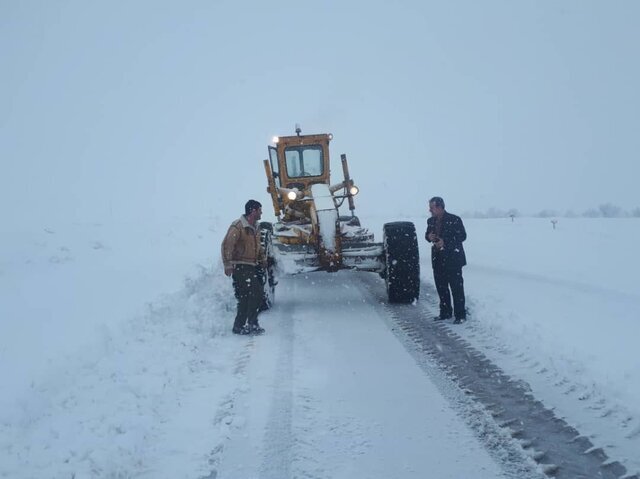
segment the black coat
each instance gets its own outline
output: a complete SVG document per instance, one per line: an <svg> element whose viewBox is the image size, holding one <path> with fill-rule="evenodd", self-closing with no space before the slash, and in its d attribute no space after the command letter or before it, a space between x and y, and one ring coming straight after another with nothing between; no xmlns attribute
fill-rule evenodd
<svg viewBox="0 0 640 479"><path fill-rule="evenodd" d="M432 247L432 264L434 267L439 266L461 267L466 265L466 256L462 242L466 240L467 235L461 218L445 211L442 221L442 229L440 236L444 242L444 250L438 250ZM429 242L428 235L431 233L436 233L436 217L430 217L427 221L427 229L425 234L425 238Z"/></svg>

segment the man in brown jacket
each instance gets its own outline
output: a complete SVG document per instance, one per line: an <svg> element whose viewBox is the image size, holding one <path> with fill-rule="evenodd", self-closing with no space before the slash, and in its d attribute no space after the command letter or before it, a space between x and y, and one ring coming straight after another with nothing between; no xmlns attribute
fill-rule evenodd
<svg viewBox="0 0 640 479"><path fill-rule="evenodd" d="M266 260L260 241L260 231L258 223L262 213L261 204L254 200L249 200L245 206L245 214L231 224L222 244L222 256L225 275L233 277L233 285L237 302L237 312L232 330L234 334L261 334L266 331L259 326L257 317L263 298L263 287L262 280L258 275L257 266L265 266Z"/></svg>

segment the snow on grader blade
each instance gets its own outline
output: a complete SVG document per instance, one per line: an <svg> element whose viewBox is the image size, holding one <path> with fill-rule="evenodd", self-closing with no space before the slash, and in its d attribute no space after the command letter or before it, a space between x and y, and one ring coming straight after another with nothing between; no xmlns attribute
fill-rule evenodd
<svg viewBox="0 0 640 479"><path fill-rule="evenodd" d="M394 222L383 225L383 243L374 243L374 235L361 226L355 211L354 197L359 191L349 173L346 155L341 155L343 178L336 183L331 184L329 146L333 134L301 135L301 129L296 125L296 136L274 137L274 146L268 146L269 158L264 163L268 184L267 191L271 197L277 222L273 223L261 222L261 237L268 259L268 265L263 274L265 291L262 309L269 309L275 299L275 269L290 274L318 271L334 272L343 269L375 272L385 279L389 302L410 303L419 298L419 254L415 225L410 222ZM350 214L342 216L338 212L346 201Z"/></svg>

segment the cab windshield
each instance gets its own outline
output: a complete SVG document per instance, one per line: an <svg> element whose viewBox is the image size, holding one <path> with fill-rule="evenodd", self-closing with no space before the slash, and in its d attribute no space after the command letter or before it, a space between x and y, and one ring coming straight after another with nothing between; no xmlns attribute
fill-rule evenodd
<svg viewBox="0 0 640 479"><path fill-rule="evenodd" d="M310 145L306 146L286 147L285 152L287 175L290 178L295 178L321 176L324 168L323 155L323 150L321 145Z"/></svg>

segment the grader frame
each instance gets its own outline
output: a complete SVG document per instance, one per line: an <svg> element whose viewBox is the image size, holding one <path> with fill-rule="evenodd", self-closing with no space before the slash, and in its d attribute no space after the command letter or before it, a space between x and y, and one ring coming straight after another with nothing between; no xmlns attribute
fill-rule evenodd
<svg viewBox="0 0 640 479"><path fill-rule="evenodd" d="M300 128L296 125L296 136L274 137L274 146L268 146L269 158L263 161L268 184L267 191L270 195L277 221L273 223L261 222L262 240L270 265L266 274L264 308L270 307L274 298L276 265L279 271L292 274L314 271L334 272L345 269L375 272L385 279L389 301L406 303L419 299L419 258L415 226L409 222L386 223L383 228L383 243L374 243L374 235L360 225L359 219L355 214L355 196L359 191L350 175L346 155L341 154L342 178L338 182L331 184L329 143L333 138L332 134L302 135ZM338 209L346 202L350 215L341 216Z"/></svg>

